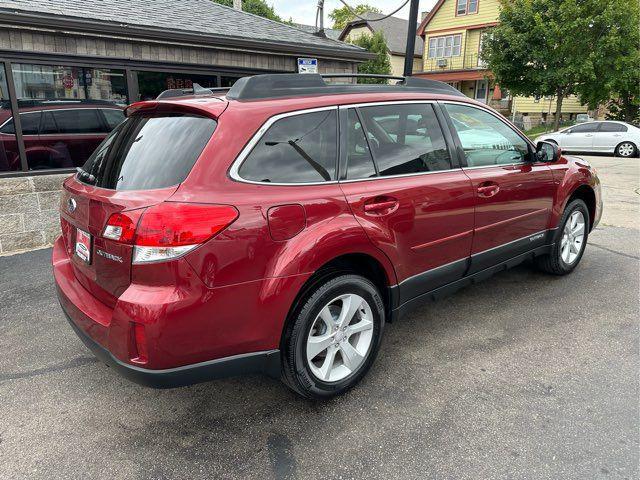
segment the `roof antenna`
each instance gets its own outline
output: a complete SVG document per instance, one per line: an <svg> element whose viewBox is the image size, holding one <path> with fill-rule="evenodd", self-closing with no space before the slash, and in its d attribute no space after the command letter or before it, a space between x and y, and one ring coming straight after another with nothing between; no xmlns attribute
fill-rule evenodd
<svg viewBox="0 0 640 480"><path fill-rule="evenodd" d="M313 35L326 38L326 34L324 28L324 0L318 0L315 26L317 31Z"/></svg>

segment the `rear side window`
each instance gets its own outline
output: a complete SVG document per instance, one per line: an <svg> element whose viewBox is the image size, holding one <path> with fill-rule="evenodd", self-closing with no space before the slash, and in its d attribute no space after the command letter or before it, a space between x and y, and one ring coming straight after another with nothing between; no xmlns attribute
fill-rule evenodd
<svg viewBox="0 0 640 480"><path fill-rule="evenodd" d="M87 161L83 169L96 177L95 185L105 188L119 190L137 190L162 188L179 184L185 179L210 139L217 125L216 121L206 117L191 115L134 115L121 124L108 136Z"/></svg>
<svg viewBox="0 0 640 480"><path fill-rule="evenodd" d="M346 136L347 166L346 179L359 179L375 177L376 173L372 156L364 132L362 125L355 109L349 109L348 114L348 120Z"/></svg>
<svg viewBox="0 0 640 480"><path fill-rule="evenodd" d="M22 135L38 135L40 120L41 116L41 112L29 112L20 114L20 119L22 130ZM11 119L4 125L0 131L0 133L9 134L15 134L15 127L13 119Z"/></svg>
<svg viewBox="0 0 640 480"><path fill-rule="evenodd" d="M319 182L335 180L336 176L337 146L337 114L335 109L331 109L286 117L275 122L260 139L239 168L240 178L251 181L279 183L296 183Z"/></svg>
<svg viewBox="0 0 640 480"><path fill-rule="evenodd" d="M603 132L627 132L627 127L624 125L616 123L612 123L604 122L600 124L600 131Z"/></svg>
<svg viewBox="0 0 640 480"><path fill-rule="evenodd" d="M364 107L359 110L366 131L373 156L381 176L399 175L446 170L451 169L450 157L444 137L431 104L392 104L391 105Z"/></svg>

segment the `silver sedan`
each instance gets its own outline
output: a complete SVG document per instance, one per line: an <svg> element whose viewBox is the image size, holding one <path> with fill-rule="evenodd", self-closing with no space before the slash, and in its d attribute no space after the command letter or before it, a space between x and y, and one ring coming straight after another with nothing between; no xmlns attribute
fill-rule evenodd
<svg viewBox="0 0 640 480"><path fill-rule="evenodd" d="M640 144L640 129L630 124L617 121L593 121L575 125L556 132L539 136L536 141L546 141L555 143L565 151L613 153L621 157L632 157L638 155Z"/></svg>

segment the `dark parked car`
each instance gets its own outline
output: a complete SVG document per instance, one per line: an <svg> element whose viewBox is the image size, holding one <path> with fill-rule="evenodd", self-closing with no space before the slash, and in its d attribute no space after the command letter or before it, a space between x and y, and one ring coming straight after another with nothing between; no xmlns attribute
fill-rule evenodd
<svg viewBox="0 0 640 480"><path fill-rule="evenodd" d="M20 120L28 165L30 170L54 168L70 168L82 166L91 154L113 128L125 119L123 108L108 102L94 101L72 101L66 100L19 101ZM8 102L0 110L0 167L0 171L9 171L20 170L20 162L14 122Z"/></svg>
<svg viewBox="0 0 640 480"><path fill-rule="evenodd" d="M263 372L280 377L293 390L309 398L324 398L344 392L364 376L378 352L385 326L412 307L532 258L542 270L559 276L571 272L581 260L589 233L600 220L602 208L599 180L594 169L581 159L565 156L552 143L535 145L499 114L442 83L409 78L396 85L329 85L318 75L267 75L241 79L226 93L179 96L182 91L164 93L157 101L138 102L127 109L127 120L114 129L77 174L65 181L61 207L62 234L53 249L53 268L61 305L76 332L99 357L136 382L159 387L170 387L238 373Z"/></svg>

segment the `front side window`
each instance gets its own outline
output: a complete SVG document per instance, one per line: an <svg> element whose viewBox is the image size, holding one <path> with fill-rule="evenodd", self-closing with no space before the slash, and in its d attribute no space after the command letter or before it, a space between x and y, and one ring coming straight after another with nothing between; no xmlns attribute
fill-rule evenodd
<svg viewBox="0 0 640 480"><path fill-rule="evenodd" d="M567 132L569 133L592 133L597 131L598 127L598 123L596 122L591 122L582 124L573 127Z"/></svg>
<svg viewBox="0 0 640 480"><path fill-rule="evenodd" d="M529 145L516 131L492 114L481 109L464 105L452 104L444 104L465 153L466 162L469 167L475 167L521 163L527 160L529 155Z"/></svg>
<svg viewBox="0 0 640 480"><path fill-rule="evenodd" d="M379 106L366 107L359 109L368 138L368 142L372 151L380 176L398 175L446 170L451 168L450 158L446 143L431 104L393 104Z"/></svg>
<svg viewBox="0 0 640 480"><path fill-rule="evenodd" d="M428 58L441 58L457 56L461 55L461 34L454 35L451 35L439 37L434 37L429 39L429 45Z"/></svg>
<svg viewBox="0 0 640 480"><path fill-rule="evenodd" d="M336 179L337 145L337 109L332 109L289 116L276 121L260 139L240 167L238 172L241 178L250 181L273 183L303 183L331 181Z"/></svg>

